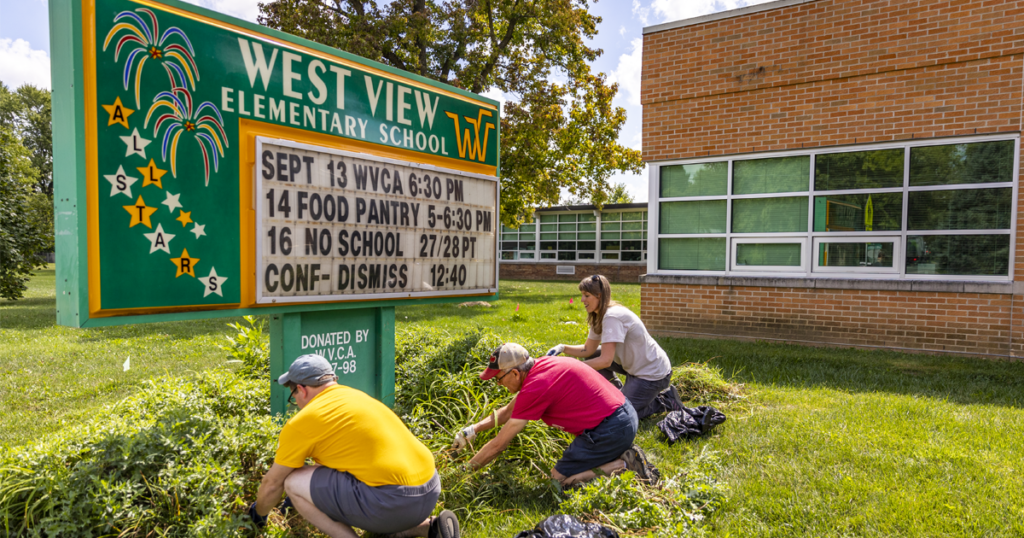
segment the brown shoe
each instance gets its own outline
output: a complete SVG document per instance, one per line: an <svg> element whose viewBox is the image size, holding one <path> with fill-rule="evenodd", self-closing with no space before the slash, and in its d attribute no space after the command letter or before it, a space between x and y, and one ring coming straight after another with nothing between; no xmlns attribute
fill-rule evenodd
<svg viewBox="0 0 1024 538"><path fill-rule="evenodd" d="M634 472L637 478L651 485L657 485L660 480L660 473L648 460L643 450L638 445L634 445L622 454L621 459L625 462L627 470Z"/></svg>

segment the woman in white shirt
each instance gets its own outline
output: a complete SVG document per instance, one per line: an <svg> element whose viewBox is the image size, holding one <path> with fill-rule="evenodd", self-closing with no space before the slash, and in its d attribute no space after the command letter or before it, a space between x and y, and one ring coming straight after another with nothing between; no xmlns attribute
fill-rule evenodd
<svg viewBox="0 0 1024 538"><path fill-rule="evenodd" d="M584 305L588 315L589 335L585 345L569 345L559 344L547 352L549 356L561 354L588 359L584 362L595 369L620 389L635 409L640 420L654 413L682 409L677 391L671 384L671 364L665 352L649 334L639 317L625 307L611 300L611 293L609 281L603 275L593 275L580 282L579 287ZM626 375L625 386L615 377L616 373Z"/></svg>

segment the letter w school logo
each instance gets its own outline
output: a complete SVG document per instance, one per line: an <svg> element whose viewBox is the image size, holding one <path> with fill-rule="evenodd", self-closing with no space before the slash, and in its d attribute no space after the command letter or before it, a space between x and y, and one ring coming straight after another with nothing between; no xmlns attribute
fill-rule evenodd
<svg viewBox="0 0 1024 538"><path fill-rule="evenodd" d="M462 131L459 118L457 114L448 111L444 113L454 121L457 150L460 158L467 158L471 160L475 159L481 162L485 162L488 140L489 130L496 128L494 123L483 123L482 118L485 116L489 117L493 116L492 112L481 109L476 119L466 116L462 116L474 129L473 135L471 139L471 132L469 127ZM480 133L480 127L484 127L483 142L481 146Z"/></svg>

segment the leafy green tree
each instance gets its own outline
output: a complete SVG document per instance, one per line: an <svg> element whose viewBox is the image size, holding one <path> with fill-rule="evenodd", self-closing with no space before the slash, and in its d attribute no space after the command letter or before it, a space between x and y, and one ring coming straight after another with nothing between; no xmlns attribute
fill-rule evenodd
<svg viewBox="0 0 1024 538"><path fill-rule="evenodd" d="M501 121L502 145L501 215L506 224L516 224L517 215L528 215L532 207L558 204L561 189L603 205L608 197L607 179L618 171L641 172L640 152L618 144L617 137L627 117L623 108L611 106L618 85L608 84L603 74L592 74L589 64L603 52L586 44L595 36L600 18L589 14L587 0L450 0L442 2L427 0L396 0L381 6L371 0L273 0L260 4L259 23L479 94L494 87L516 98L504 105Z"/></svg>
<svg viewBox="0 0 1024 538"><path fill-rule="evenodd" d="M45 248L47 234L39 228L38 223L27 217L30 213L30 198L33 186L37 180L36 170L32 167L31 152L24 147L15 127L17 118L24 108L20 98L0 82L0 298L15 300L22 297L30 271L42 264L42 258L37 254Z"/></svg>
<svg viewBox="0 0 1024 538"><path fill-rule="evenodd" d="M52 200L53 192L52 169L51 91L38 88L29 84L24 84L16 90L22 106L17 122L22 143L32 154L32 165L37 171L36 191L46 194Z"/></svg>
<svg viewBox="0 0 1024 538"><path fill-rule="evenodd" d="M608 190L601 190L604 194L602 203L599 204L594 201L595 196L588 199L581 196L571 195L562 200L560 205L595 205L602 206L605 204L624 204L633 203L634 199L633 195L629 193L625 183L616 183L609 186Z"/></svg>

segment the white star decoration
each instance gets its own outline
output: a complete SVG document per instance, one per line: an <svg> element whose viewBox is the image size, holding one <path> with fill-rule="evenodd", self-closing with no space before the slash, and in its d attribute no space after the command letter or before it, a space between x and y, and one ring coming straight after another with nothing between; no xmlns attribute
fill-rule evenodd
<svg viewBox="0 0 1024 538"><path fill-rule="evenodd" d="M158 250L162 250L170 254L169 245L170 240L174 238L176 235L166 233L162 228L162 224L158 224L155 232L147 234L143 234L151 243L151 254Z"/></svg>
<svg viewBox="0 0 1024 538"><path fill-rule="evenodd" d="M194 233L197 239L202 236L206 236L205 229L205 225L201 225L197 223L194 223L194 227L190 232Z"/></svg>
<svg viewBox="0 0 1024 538"><path fill-rule="evenodd" d="M172 195L169 191L166 194L166 200L161 203L167 206L169 211L173 214L175 209L183 207L179 202L180 194Z"/></svg>
<svg viewBox="0 0 1024 538"><path fill-rule="evenodd" d="M228 278L217 275L214 267L211 267L211 271L207 277L201 277L197 279L204 285L204 297L208 296L209 294L214 293L222 297L223 297L222 290L222 285Z"/></svg>
<svg viewBox="0 0 1024 538"><path fill-rule="evenodd" d="M131 135L120 137L127 145L126 157L136 154L146 158L145 148L152 140L145 139L140 135L137 128L135 128Z"/></svg>
<svg viewBox="0 0 1024 538"><path fill-rule="evenodd" d="M104 175L105 179L111 183L111 192L110 196L113 197L119 194L123 194L130 198L132 197L131 186L139 180L135 178L127 176L122 166L120 166L115 174L108 175Z"/></svg>

